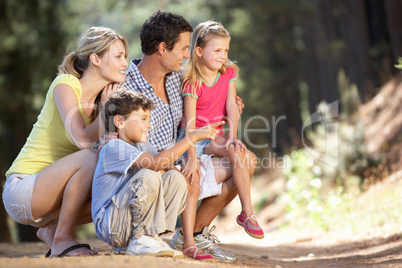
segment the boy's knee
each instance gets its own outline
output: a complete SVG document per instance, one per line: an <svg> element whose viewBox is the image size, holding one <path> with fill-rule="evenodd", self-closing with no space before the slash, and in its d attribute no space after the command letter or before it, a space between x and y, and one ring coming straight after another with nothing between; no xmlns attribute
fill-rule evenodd
<svg viewBox="0 0 402 268"><path fill-rule="evenodd" d="M159 192L159 191L161 184L161 178L160 173L152 170L143 168L138 171L136 175L137 176L143 181L143 185L149 190L153 191L154 192Z"/></svg>
<svg viewBox="0 0 402 268"><path fill-rule="evenodd" d="M175 170L170 170L166 172L167 179L169 180L171 184L176 185L181 188L187 188L187 183L183 175L179 171Z"/></svg>

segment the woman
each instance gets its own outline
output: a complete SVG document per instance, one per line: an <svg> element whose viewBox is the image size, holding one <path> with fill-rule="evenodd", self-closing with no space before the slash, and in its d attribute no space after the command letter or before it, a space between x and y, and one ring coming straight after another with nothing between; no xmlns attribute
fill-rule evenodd
<svg viewBox="0 0 402 268"><path fill-rule="evenodd" d="M24 146L11 167L6 173L7 180L3 192L3 201L7 211L14 220L22 224L32 225L39 228L37 234L39 238L50 246L47 256L69 256L92 255L97 254L86 244L79 244L74 237L74 225L91 222L90 201L90 194L93 175L98 156L97 152L91 149L91 145L99 139L104 130L98 114L102 105L116 88L114 82L120 83L125 81L125 71L127 67L128 45L127 40L113 30L102 27L92 27L80 36L78 43L77 50L67 55L59 67L59 73L49 88L44 106Z"/></svg>

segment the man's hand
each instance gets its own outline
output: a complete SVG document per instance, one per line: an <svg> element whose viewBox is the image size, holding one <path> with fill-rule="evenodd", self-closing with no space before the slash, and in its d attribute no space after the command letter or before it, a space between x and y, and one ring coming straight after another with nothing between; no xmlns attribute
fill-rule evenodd
<svg viewBox="0 0 402 268"><path fill-rule="evenodd" d="M239 112L241 115L245 106L241 97L237 96L236 97L236 105L237 103L239 110Z"/></svg>

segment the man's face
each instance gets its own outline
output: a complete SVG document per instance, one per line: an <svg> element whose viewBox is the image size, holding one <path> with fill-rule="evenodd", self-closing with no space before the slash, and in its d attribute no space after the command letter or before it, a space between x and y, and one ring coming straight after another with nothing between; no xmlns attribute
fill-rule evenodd
<svg viewBox="0 0 402 268"><path fill-rule="evenodd" d="M175 44L172 50L167 50L164 56L162 63L166 70L166 73L175 72L179 72L181 67L184 60L185 59L190 57L189 47L190 45L190 32L184 32L180 34L179 41L175 43Z"/></svg>

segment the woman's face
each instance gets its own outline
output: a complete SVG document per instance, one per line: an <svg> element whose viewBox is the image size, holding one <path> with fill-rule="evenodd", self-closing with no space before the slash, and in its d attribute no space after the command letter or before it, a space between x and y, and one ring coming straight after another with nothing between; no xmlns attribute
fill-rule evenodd
<svg viewBox="0 0 402 268"><path fill-rule="evenodd" d="M128 65L127 61L125 57L126 53L125 46L121 40L117 40L112 43L109 50L104 56L100 57L100 63L99 68L100 74L108 83L112 82L116 82L121 83L125 81L125 71Z"/></svg>

